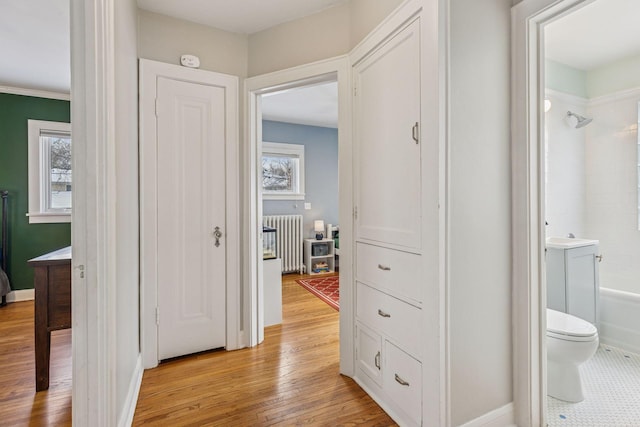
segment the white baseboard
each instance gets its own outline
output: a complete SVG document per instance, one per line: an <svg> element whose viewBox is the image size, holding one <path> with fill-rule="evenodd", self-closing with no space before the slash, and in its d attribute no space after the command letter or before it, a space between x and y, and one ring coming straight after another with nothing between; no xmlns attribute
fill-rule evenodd
<svg viewBox="0 0 640 427"><path fill-rule="evenodd" d="M483 415L460 426L461 427L516 427L514 406L513 402L510 403Z"/></svg>
<svg viewBox="0 0 640 427"><path fill-rule="evenodd" d="M606 288L600 288L600 311L599 334L600 342L609 345L625 350L640 354L640 295Z"/></svg>
<svg viewBox="0 0 640 427"><path fill-rule="evenodd" d="M135 368L131 379L124 406L120 414L118 424L119 427L127 427L132 425L142 380L143 375L142 360L142 355L139 353Z"/></svg>
<svg viewBox="0 0 640 427"><path fill-rule="evenodd" d="M35 289L25 289L23 290L19 290L11 291L7 296L7 302L16 302L34 300L35 296Z"/></svg>

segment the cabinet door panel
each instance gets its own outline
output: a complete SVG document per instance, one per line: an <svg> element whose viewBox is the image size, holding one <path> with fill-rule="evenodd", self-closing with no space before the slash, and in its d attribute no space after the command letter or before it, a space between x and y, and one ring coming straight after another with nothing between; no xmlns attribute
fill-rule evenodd
<svg viewBox="0 0 640 427"><path fill-rule="evenodd" d="M596 316L597 310L597 301L599 289L598 282L598 263L595 258L597 254L598 248L597 244L589 246L572 249L565 251L566 260L567 300L567 313L574 315L587 321L595 325L597 322Z"/></svg>
<svg viewBox="0 0 640 427"><path fill-rule="evenodd" d="M356 183L357 213L356 228L357 238L388 243L410 248L420 248L421 212L421 142L419 142L420 124L420 20L416 20L366 59L355 67L356 91L356 143L358 152L356 158Z"/></svg>
<svg viewBox="0 0 640 427"><path fill-rule="evenodd" d="M358 322L356 332L356 341L357 363L359 368L367 375L380 385L382 380L381 367L381 336L370 330Z"/></svg>

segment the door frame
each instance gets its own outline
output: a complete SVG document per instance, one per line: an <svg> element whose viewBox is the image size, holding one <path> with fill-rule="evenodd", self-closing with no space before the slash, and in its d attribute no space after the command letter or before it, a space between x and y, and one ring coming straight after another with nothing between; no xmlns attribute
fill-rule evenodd
<svg viewBox="0 0 640 427"><path fill-rule="evenodd" d="M71 25L71 90L72 96L71 109L73 138L82 144L73 144L73 168L76 178L73 191L72 236L73 257L72 266L72 417L74 425L112 426L117 424L116 393L116 362L115 347L116 319L115 288L116 266L114 253L115 243L116 172L115 157L115 107L114 0L97 0L91 2L71 1L70 9Z"/></svg>
<svg viewBox="0 0 640 427"><path fill-rule="evenodd" d="M158 286L157 277L157 193L157 140L156 113L157 77L163 77L192 83L220 86L220 80L224 81L224 87L233 95L225 97L227 116L225 120L227 136L225 146L227 219L225 227L227 272L226 279L226 350L241 348L240 319L240 250L238 134L238 77L209 71L189 68L140 58L139 62L140 148L140 255L141 267L140 271L141 297L140 315L141 325L141 350L144 369L152 368L158 365L158 326L156 322Z"/></svg>
<svg viewBox="0 0 640 427"><path fill-rule="evenodd" d="M246 79L244 87L245 113L245 136L243 173L244 191L244 215L242 219L245 232L244 241L249 243L243 250L243 271L247 273L244 279L245 301L244 301L246 344L251 347L259 344L263 335L263 314L260 309L259 294L263 288L262 265L262 212L259 176L259 160L261 156L261 144L262 136L260 95L326 81L338 81L338 117L339 225L341 230L340 289L341 302L340 307L340 373L353 376L355 351L354 332L355 312L353 286L349 285L353 282L353 226L352 222L353 200L352 167L353 163L352 144L350 63L347 55L337 57Z"/></svg>
<svg viewBox="0 0 640 427"><path fill-rule="evenodd" d="M512 171L513 297L512 301L513 321L514 399L516 406L516 424L523 427L545 425L546 415L546 293L544 251L545 247L544 204L544 101L545 94L544 63L544 26L557 19L595 0L524 0L512 8Z"/></svg>

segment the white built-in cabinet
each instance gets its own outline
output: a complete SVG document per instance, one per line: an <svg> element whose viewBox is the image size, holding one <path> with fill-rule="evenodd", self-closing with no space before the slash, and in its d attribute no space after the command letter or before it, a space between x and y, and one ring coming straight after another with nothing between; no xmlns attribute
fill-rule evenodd
<svg viewBox="0 0 640 427"><path fill-rule="evenodd" d="M423 170L423 142L421 138L421 55L420 18L416 17L354 65L355 163L355 210L356 366L356 380L400 425L423 425L423 371L425 335L423 328L423 299L425 283L423 263L423 182L430 172Z"/></svg>

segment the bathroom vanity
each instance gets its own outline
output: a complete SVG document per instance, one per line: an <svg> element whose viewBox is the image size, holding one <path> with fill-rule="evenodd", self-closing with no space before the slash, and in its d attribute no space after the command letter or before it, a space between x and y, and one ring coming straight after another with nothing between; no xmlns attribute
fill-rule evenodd
<svg viewBox="0 0 640 427"><path fill-rule="evenodd" d="M574 315L587 321L592 324L597 326L598 318L599 292L599 268L598 264L601 259L598 240L571 238L559 238L551 237L546 240L547 307L559 311Z"/></svg>

